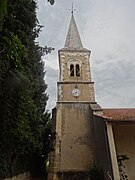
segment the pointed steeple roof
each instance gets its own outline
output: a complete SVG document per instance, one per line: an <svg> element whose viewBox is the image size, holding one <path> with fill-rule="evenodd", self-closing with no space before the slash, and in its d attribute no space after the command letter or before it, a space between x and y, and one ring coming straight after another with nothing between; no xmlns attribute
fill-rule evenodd
<svg viewBox="0 0 135 180"><path fill-rule="evenodd" d="M73 12L72 14L69 27L66 39L64 48L62 49L65 50L86 50L84 51L88 50L84 48L80 37L76 23L74 17Z"/></svg>

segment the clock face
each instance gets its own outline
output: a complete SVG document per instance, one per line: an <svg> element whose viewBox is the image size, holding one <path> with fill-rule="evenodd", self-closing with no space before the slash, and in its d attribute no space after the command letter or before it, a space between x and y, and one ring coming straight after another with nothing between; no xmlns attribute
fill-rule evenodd
<svg viewBox="0 0 135 180"><path fill-rule="evenodd" d="M81 93L79 89L73 89L72 94L74 97L78 97Z"/></svg>

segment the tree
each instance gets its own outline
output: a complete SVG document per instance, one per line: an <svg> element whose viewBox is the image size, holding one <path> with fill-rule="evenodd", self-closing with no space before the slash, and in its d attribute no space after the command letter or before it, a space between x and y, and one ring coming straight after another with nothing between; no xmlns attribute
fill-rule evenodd
<svg viewBox="0 0 135 180"><path fill-rule="evenodd" d="M47 86L44 81L44 63L41 58L45 53L50 53L54 48L40 47L38 43L35 43L35 38L38 37L41 27L38 23L36 15L36 2L33 0L9 0L11 1L2 0L3 4L0 8L5 10L0 15L0 28L1 26L0 35L0 92L0 140L0 178L11 176L26 171L31 171L36 168L32 166L33 162L37 162L40 161L44 148L43 142L45 141L44 136L46 134L48 121L50 121L49 114L44 112L48 98L48 96L45 92ZM46 141L48 141L48 137L46 137Z"/></svg>
<svg viewBox="0 0 135 180"><path fill-rule="evenodd" d="M0 30L1 32L2 28L3 19L7 12L7 0L1 0L0 7Z"/></svg>

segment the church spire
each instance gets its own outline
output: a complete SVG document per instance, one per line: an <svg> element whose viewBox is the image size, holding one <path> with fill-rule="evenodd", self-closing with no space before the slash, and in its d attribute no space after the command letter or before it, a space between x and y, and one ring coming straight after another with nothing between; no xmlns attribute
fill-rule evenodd
<svg viewBox="0 0 135 180"><path fill-rule="evenodd" d="M71 50L83 50L86 48L83 48L82 42L78 31L76 23L74 17L73 12L73 8L72 10L71 14L72 13L69 27L65 43L64 49Z"/></svg>

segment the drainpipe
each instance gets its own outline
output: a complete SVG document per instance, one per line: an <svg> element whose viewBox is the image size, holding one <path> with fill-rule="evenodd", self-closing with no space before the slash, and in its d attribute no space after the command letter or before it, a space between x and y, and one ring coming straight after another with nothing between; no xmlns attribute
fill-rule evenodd
<svg viewBox="0 0 135 180"><path fill-rule="evenodd" d="M111 158L112 168L113 172L114 180L120 180L119 170L117 161L117 157L116 152L114 139L112 127L111 123L106 122L107 133L109 146L110 154Z"/></svg>

